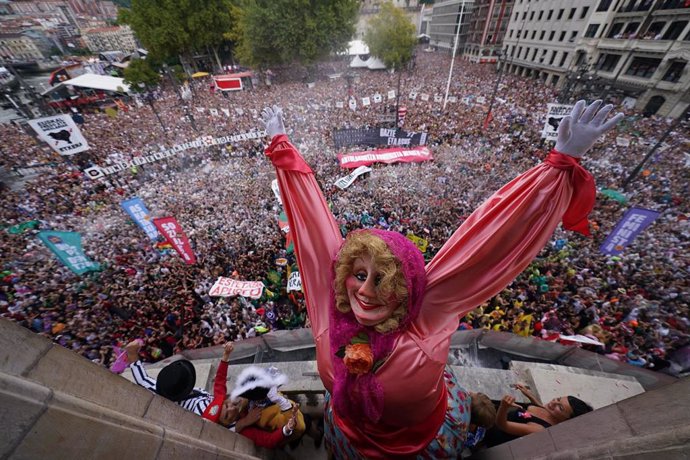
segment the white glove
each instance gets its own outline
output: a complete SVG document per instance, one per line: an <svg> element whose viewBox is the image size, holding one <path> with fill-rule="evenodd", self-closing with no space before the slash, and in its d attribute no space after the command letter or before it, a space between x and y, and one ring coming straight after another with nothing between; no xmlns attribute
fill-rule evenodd
<svg viewBox="0 0 690 460"><path fill-rule="evenodd" d="M598 137L610 130L625 116L621 113L617 114L607 122L603 123L614 106L609 104L598 110L602 103L602 100L596 100L585 109L585 100L580 100L574 106L570 114L562 119L558 127L558 135L555 150L564 154L577 158L582 157L594 144Z"/></svg>
<svg viewBox="0 0 690 460"><path fill-rule="evenodd" d="M289 410L292 406L291 402L281 394L278 392L277 387L273 386L269 391L267 395L268 399L272 402L280 407L281 411Z"/></svg>
<svg viewBox="0 0 690 460"><path fill-rule="evenodd" d="M268 107L264 108L261 114L261 119L265 126L267 133L271 139L275 136L281 134L285 134L285 129L283 119L282 109L275 104L272 108Z"/></svg>

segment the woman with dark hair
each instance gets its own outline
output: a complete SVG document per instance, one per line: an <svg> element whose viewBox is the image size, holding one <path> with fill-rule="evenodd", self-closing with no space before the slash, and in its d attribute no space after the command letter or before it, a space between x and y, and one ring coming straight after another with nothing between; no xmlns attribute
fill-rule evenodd
<svg viewBox="0 0 690 460"><path fill-rule="evenodd" d="M582 155L622 118L622 114L605 121L613 106L601 108L601 100L585 108L585 102L580 100L560 124L557 146L543 162L513 180L485 202L461 226L426 266L420 250L402 234L373 228L350 232L344 240L312 171L286 135L280 107L266 108L261 115L272 142L265 151L275 167L283 204L289 223L316 347L318 372L327 391L325 415L325 442L332 456L338 459L459 458L470 422L472 396L461 387L447 364L451 335L457 330L459 318L505 288L530 263L547 242L562 219L565 228L589 234L587 216L595 201L594 179L579 164Z"/></svg>
<svg viewBox="0 0 690 460"><path fill-rule="evenodd" d="M588 404L575 396L563 396L553 399L545 405L523 385L517 383L515 387L519 390L530 400L530 404L516 404L513 396L507 395L503 397L498 409L494 428L487 433L485 440L488 447L495 446L544 429L588 412L592 411L592 407Z"/></svg>

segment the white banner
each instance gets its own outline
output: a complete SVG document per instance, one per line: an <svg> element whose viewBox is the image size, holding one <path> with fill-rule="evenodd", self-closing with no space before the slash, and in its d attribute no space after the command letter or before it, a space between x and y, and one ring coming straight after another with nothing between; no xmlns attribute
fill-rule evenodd
<svg viewBox="0 0 690 460"><path fill-rule="evenodd" d="M271 186L272 190L280 205L282 206L282 201L279 188L278 181L277 179L274 179L271 184Z"/></svg>
<svg viewBox="0 0 690 460"><path fill-rule="evenodd" d="M561 104L548 104L548 109L544 126L541 137L549 141L553 141L557 140L557 129L561 119L570 114L573 105Z"/></svg>
<svg viewBox="0 0 690 460"><path fill-rule="evenodd" d="M476 99L476 100L478 104L482 104L486 103L486 98L483 96L478 96Z"/></svg>
<svg viewBox="0 0 690 460"><path fill-rule="evenodd" d="M263 292L264 286L262 282L258 281L241 281L230 278L223 277L219 277L209 292L209 296L229 297L234 296L248 297L250 298L257 299L261 297Z"/></svg>
<svg viewBox="0 0 690 460"><path fill-rule="evenodd" d="M434 95L434 102L437 103L442 103L443 101L443 96L436 94L438 95Z"/></svg>
<svg viewBox="0 0 690 460"><path fill-rule="evenodd" d="M429 95L424 93L423 92L420 96L421 100L425 102L429 101Z"/></svg>
<svg viewBox="0 0 690 460"><path fill-rule="evenodd" d="M302 291L302 286L300 274L298 271L293 271L290 275L287 285L287 292L294 291Z"/></svg>
<svg viewBox="0 0 690 460"><path fill-rule="evenodd" d="M457 97L455 96L448 96L447 102L448 101L450 103L456 103L457 101Z"/></svg>
<svg viewBox="0 0 690 460"><path fill-rule="evenodd" d="M351 173L346 176L339 178L334 184L342 190L347 188L354 182L356 178L365 173L371 172L373 170L367 166L360 166Z"/></svg>
<svg viewBox="0 0 690 460"><path fill-rule="evenodd" d="M218 116L219 114L217 110L218 109L213 108L209 108L209 112L210 112L212 116Z"/></svg>
<svg viewBox="0 0 690 460"><path fill-rule="evenodd" d="M387 94L388 100L395 99L396 95L395 90L389 90Z"/></svg>
<svg viewBox="0 0 690 460"><path fill-rule="evenodd" d="M230 113L229 109L225 108L221 108L221 111L227 116L225 117L230 117Z"/></svg>
<svg viewBox="0 0 690 460"><path fill-rule="evenodd" d="M244 110L242 108L236 107L235 106L235 111L238 115L242 115L244 114Z"/></svg>
<svg viewBox="0 0 690 460"><path fill-rule="evenodd" d="M196 111L201 113L205 112L205 108L201 107L196 107Z"/></svg>
<svg viewBox="0 0 690 460"><path fill-rule="evenodd" d="M382 102L382 96L378 93L373 96L373 101L374 103L378 103Z"/></svg>
<svg viewBox="0 0 690 460"><path fill-rule="evenodd" d="M47 143L51 148L59 154L66 156L89 150L89 145L70 116L63 114L31 120L28 121L30 125L41 139Z"/></svg>
<svg viewBox="0 0 690 460"><path fill-rule="evenodd" d="M351 97L348 103L349 107L352 111L355 111L357 107L357 103L355 98L353 97Z"/></svg>
<svg viewBox="0 0 690 460"><path fill-rule="evenodd" d="M362 100L362 106L366 107L371 105L371 102L369 97L364 97Z"/></svg>
<svg viewBox="0 0 690 460"><path fill-rule="evenodd" d="M336 101L335 103L335 107L338 108L344 108L344 103L341 101Z"/></svg>
<svg viewBox="0 0 690 460"><path fill-rule="evenodd" d="M616 145L619 146L627 147L630 146L630 139L622 136L618 136L616 139Z"/></svg>
<svg viewBox="0 0 690 460"><path fill-rule="evenodd" d="M416 100L417 96L417 92L413 92L415 91L411 92L410 91L409 98L411 100Z"/></svg>
<svg viewBox="0 0 690 460"><path fill-rule="evenodd" d="M146 155L137 157L130 161L124 161L108 167L94 166L88 168L83 171L90 179L98 179L104 176L127 170L132 167L167 159L192 148L209 147L215 145L222 145L235 142L258 139L263 138L266 134L265 130L244 132L243 133L215 138L211 136L206 136L200 137L192 141L175 145L167 150L163 150Z"/></svg>

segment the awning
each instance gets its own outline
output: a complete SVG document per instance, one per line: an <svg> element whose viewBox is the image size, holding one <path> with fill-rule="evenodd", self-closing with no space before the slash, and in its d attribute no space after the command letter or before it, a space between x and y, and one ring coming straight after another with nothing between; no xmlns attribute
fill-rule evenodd
<svg viewBox="0 0 690 460"><path fill-rule="evenodd" d="M204 77L209 75L209 73L205 72L197 72L193 74L192 73L192 78L197 78Z"/></svg>
<svg viewBox="0 0 690 460"><path fill-rule="evenodd" d="M45 95L55 91L65 86L70 86L115 92L126 93L130 91L130 86L124 82L124 78L93 74L84 74L61 83L43 92L42 95Z"/></svg>

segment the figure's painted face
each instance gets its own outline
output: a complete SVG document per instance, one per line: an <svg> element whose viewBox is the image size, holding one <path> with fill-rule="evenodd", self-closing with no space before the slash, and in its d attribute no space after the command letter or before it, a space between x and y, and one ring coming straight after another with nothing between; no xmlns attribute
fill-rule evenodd
<svg viewBox="0 0 690 460"><path fill-rule="evenodd" d="M364 255L354 260L351 274L345 279L345 285L351 308L358 322L365 326L373 326L382 322L389 318L399 304L394 297L386 299L379 297L378 287L381 281L382 277L378 272L370 255Z"/></svg>
<svg viewBox="0 0 690 460"><path fill-rule="evenodd" d="M555 398L551 400L551 401L544 406L551 415L560 422L570 419L573 415L573 410L566 396Z"/></svg>
<svg viewBox="0 0 690 460"><path fill-rule="evenodd" d="M222 405L218 423L224 426L228 426L238 418L240 411L240 401L227 398Z"/></svg>

